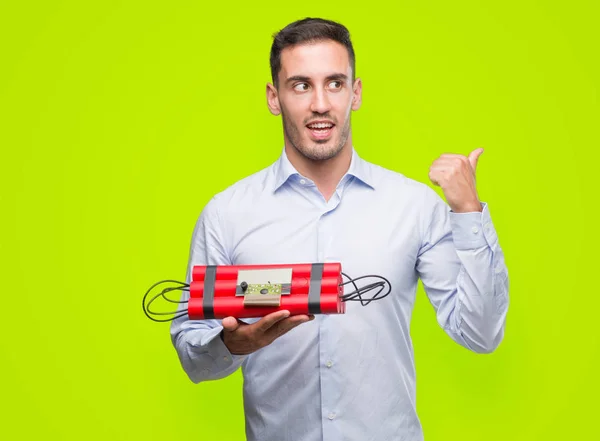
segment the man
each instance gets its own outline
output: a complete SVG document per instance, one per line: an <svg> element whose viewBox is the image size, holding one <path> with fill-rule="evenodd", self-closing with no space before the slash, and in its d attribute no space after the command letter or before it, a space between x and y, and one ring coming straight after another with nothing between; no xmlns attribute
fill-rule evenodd
<svg viewBox="0 0 600 441"><path fill-rule="evenodd" d="M272 84L266 85L267 104L272 114L282 116L285 146L280 158L271 166L240 181L214 197L204 209L194 230L187 279L193 265L340 262L349 275L379 274L390 280L393 291L388 297L365 306L350 301L344 315L289 316L288 311L279 311L261 319L240 321L231 316L222 320L190 321L186 316L174 321L170 332L183 367L193 383L226 377L242 366L247 439L260 441L421 440L423 436L415 405L415 371L409 327L419 277L422 281L441 326L454 341L473 351L486 354L494 350L502 340L508 304L508 278L503 256L486 204L479 201L475 185L475 170L481 148L467 156L444 154L432 164L429 175L433 183L442 187L448 205L426 185L360 159L353 147L349 114L361 106L362 81L355 77L354 53L347 29L338 23L319 19L306 19L288 25L275 36L271 52Z"/></svg>

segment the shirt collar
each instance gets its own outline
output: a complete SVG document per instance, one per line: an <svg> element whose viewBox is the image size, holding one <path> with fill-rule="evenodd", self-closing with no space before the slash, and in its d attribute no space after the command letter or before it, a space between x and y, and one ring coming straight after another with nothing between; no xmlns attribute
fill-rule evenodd
<svg viewBox="0 0 600 441"><path fill-rule="evenodd" d="M353 146L352 153L351 164L346 174L341 180L342 182L347 174L347 176L356 178L361 182L374 190L374 181L371 169L370 164L361 158L359 156ZM288 158L284 148L281 155L273 167L274 175L274 181L273 192L276 192L282 185L286 183L291 176L299 176L300 174L291 163Z"/></svg>

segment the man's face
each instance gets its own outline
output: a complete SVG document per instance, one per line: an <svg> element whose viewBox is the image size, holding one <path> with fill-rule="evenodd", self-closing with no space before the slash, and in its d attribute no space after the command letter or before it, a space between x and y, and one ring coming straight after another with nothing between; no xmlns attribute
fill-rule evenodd
<svg viewBox="0 0 600 441"><path fill-rule="evenodd" d="M278 78L279 84L277 90L270 84L267 93L271 112L275 114L281 113L282 117L286 144L291 144L300 154L312 160L325 160L335 157L346 145L351 143L350 132L350 112L360 107L361 91L360 78L352 83L352 73L347 48L336 42L329 40L312 44L302 44L284 49L281 54L281 68Z"/></svg>

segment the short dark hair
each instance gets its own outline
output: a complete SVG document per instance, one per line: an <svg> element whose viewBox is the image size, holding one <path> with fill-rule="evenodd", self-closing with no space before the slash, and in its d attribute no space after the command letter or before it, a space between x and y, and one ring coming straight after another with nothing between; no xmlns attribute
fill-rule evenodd
<svg viewBox="0 0 600 441"><path fill-rule="evenodd" d="M304 43L308 44L320 42L326 40L332 40L345 46L348 52L352 73L353 81L355 76L355 55L349 32L347 28L341 24L333 21L319 18L310 18L308 17L301 20L295 21L273 35L274 40L271 48L270 57L270 64L273 83L277 88L278 84L278 75L281 69L281 52L287 47Z"/></svg>

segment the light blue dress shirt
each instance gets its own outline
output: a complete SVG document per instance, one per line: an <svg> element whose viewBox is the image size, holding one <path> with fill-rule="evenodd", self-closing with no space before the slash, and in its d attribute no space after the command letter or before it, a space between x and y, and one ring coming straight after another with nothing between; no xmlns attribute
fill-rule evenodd
<svg viewBox="0 0 600 441"><path fill-rule="evenodd" d="M191 245L187 282L193 265L341 262L343 271L353 277L371 274L384 275L393 286L390 296L362 307L359 302L348 302L345 315L319 315L254 353L246 356L231 355L219 336L222 328L219 320L190 321L187 316L172 322L171 337L185 372L193 382L220 379L242 367L247 440L254 441L331 441L346 440L369 441L423 440L423 431L416 411L415 370L410 322L419 277L437 316L438 323L455 342L477 353L491 353L502 341L508 305L508 272L486 202L482 212L456 213L428 186L361 159L353 149L351 166L327 202L311 180L298 174L284 152L274 164L242 180L215 196L205 207L196 224ZM346 284L346 293L354 288Z"/></svg>

